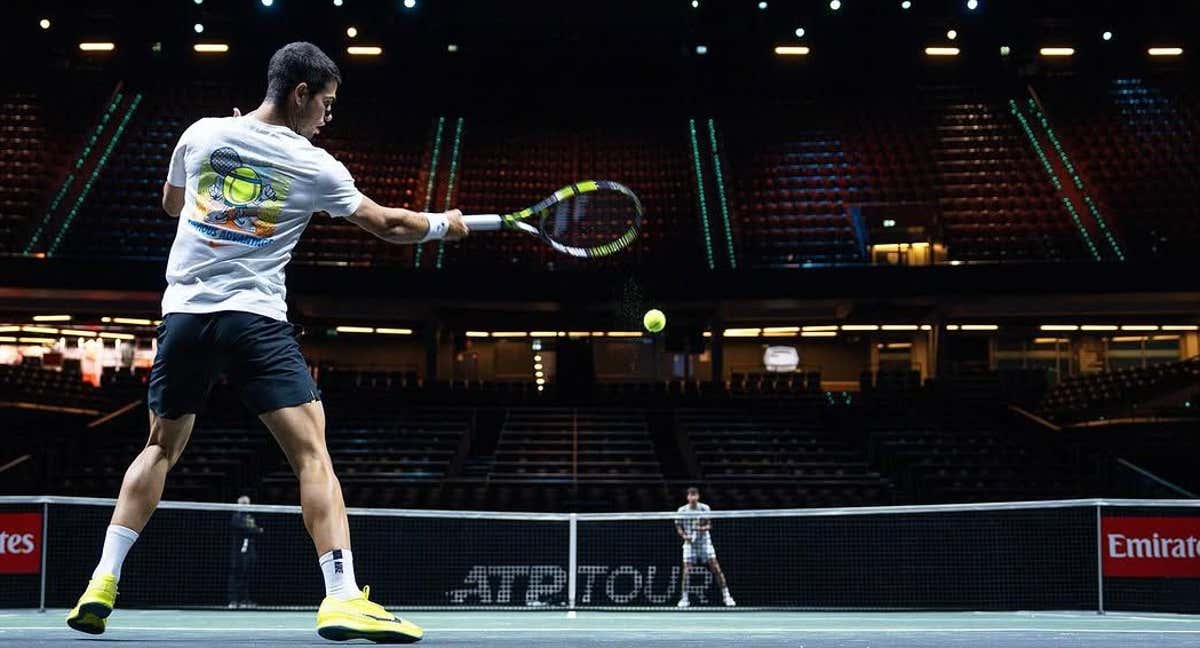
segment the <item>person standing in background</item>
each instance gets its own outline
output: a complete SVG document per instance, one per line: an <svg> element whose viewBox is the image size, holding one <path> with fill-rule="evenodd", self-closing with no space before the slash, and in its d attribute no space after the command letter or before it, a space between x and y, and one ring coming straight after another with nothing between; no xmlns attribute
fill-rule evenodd
<svg viewBox="0 0 1200 648"><path fill-rule="evenodd" d="M228 591L228 608L233 609L240 607L251 607L255 606L249 595L251 580L257 560L255 541L257 536L263 533L263 528L258 526L252 514L246 511L235 511L231 519L232 537ZM250 504L250 498L244 494L238 498L237 504L244 506Z"/></svg>

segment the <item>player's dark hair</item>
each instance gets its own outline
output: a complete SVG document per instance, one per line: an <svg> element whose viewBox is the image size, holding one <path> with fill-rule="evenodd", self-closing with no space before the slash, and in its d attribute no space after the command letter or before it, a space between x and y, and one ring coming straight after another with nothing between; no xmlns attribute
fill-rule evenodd
<svg viewBox="0 0 1200 648"><path fill-rule="evenodd" d="M307 42L293 42L282 47L271 57L268 69L268 85L266 93L268 101L277 104L284 103L288 95L301 83L307 83L312 93L319 91L331 83L341 83L341 76L338 67L319 47Z"/></svg>
<svg viewBox="0 0 1200 648"><path fill-rule="evenodd" d="M687 495L695 494L699 495L699 489L696 487L690 487L686 490Z"/></svg>

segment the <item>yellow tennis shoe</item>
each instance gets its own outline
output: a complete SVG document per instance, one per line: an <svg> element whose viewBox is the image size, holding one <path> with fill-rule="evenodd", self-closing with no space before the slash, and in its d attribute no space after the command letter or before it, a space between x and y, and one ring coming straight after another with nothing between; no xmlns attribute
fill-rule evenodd
<svg viewBox="0 0 1200 648"><path fill-rule="evenodd" d="M327 596L322 602L317 615L317 629L320 636L328 640L339 641L354 639L365 639L380 643L413 643L419 641L424 636L422 628L410 622L396 617L380 605L369 600L370 587L364 587L360 596L346 600L342 600Z"/></svg>
<svg viewBox="0 0 1200 648"><path fill-rule="evenodd" d="M91 634L102 634L106 628L106 620L113 610L117 594L117 579L112 573L91 579L85 591L74 608L69 613L66 620L68 625L75 630Z"/></svg>

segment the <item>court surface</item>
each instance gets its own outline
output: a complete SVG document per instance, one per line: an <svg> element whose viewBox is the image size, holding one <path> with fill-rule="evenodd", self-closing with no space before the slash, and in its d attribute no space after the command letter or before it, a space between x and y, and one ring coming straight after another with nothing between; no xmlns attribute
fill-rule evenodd
<svg viewBox="0 0 1200 648"><path fill-rule="evenodd" d="M855 647L947 648L951 646L1021 648L1033 646L1114 648L1132 646L1179 647L1200 645L1200 616L1153 614L1111 614L1103 616L1082 612L953 613L901 613L714 612L692 611L643 613L581 612L573 620L560 612L417 612L410 616L426 628L426 638L418 645L503 648L654 646L663 648L790 647L796 648ZM0 645L32 647L98 646L195 648L217 646L299 646L374 645L362 640L338 644L321 640L315 633L313 612L284 612L117 610L107 633L96 638L69 630L62 621L66 611L0 610Z"/></svg>

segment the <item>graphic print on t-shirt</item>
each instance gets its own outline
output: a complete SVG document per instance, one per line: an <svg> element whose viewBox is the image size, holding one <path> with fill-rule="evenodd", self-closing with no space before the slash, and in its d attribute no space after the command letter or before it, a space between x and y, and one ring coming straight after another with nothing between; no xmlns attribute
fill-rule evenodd
<svg viewBox="0 0 1200 648"><path fill-rule="evenodd" d="M275 233L279 215L291 184L286 179L272 176L270 166L249 164L233 147L224 146L215 150L201 164L196 202L197 209L188 222L215 245L219 240L257 247L267 245Z"/></svg>

